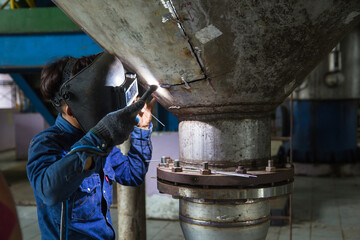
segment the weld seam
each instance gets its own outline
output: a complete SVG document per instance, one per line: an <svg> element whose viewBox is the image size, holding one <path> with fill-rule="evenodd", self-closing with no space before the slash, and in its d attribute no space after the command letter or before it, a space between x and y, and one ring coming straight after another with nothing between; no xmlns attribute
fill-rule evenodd
<svg viewBox="0 0 360 240"><path fill-rule="evenodd" d="M192 52L201 70L204 77L203 79L194 80L190 81L187 81L187 83L191 83L192 82L201 80L206 79L208 78L202 63L200 59L196 53L196 52L192 44L191 44L189 36L186 33L178 14L172 2L172 0L169 0L169 2L174 14L183 33L186 38ZM183 84L176 84L170 86L179 85L183 85L186 83L181 83Z"/></svg>

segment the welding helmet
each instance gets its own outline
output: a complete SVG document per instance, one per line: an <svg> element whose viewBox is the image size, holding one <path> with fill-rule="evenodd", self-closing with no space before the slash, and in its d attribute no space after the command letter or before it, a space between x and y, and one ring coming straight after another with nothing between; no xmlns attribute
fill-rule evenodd
<svg viewBox="0 0 360 240"><path fill-rule="evenodd" d="M116 57L106 52L103 52L97 56L91 64L75 75L71 77L71 73L74 65L77 59L73 58L69 59L63 71L63 82L59 90L52 101L53 105L58 108L61 106L62 99L68 105L72 113L79 123L83 131L88 132L94 126L107 114L122 108L130 104L135 99L138 94L138 88L136 74L127 73L121 61Z"/></svg>

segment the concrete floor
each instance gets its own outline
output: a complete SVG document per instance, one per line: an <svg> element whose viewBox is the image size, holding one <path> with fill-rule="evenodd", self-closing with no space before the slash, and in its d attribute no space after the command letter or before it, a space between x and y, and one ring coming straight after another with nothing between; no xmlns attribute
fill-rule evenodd
<svg viewBox="0 0 360 240"><path fill-rule="evenodd" d="M174 240L183 239L181 229L178 221L171 221L151 220L147 220L147 240L155 239L159 239ZM35 206L17 206L18 216L19 216L21 228L24 240L40 240L41 238L39 227L37 221L37 215ZM114 227L117 226L117 219L116 210L114 207L111 212Z"/></svg>
<svg viewBox="0 0 360 240"><path fill-rule="evenodd" d="M304 240L308 239L315 240L356 240L360 239L360 230L359 226L360 216L360 177L338 178L325 177L321 178L317 177L311 177L297 176L295 179L295 188L293 196L293 240ZM17 208L24 240L36 240L41 238L37 221L36 207L33 204L33 194L29 186L24 169L26 162L13 162L13 152L0 153L0 169L4 174L9 184L17 204ZM182 235L181 229L178 221L147 220L147 239L160 240L173 240L184 239ZM289 225L281 227L270 227L267 240L278 240L289 239ZM114 226L117 226L116 208L112 208L112 216Z"/></svg>
<svg viewBox="0 0 360 240"><path fill-rule="evenodd" d="M359 226L360 216L360 193L359 189L360 183L360 177L344 178L325 178L305 177L297 176L295 180L295 191L293 195L293 240L304 240L308 239L315 240L356 240L360 239L360 230ZM179 222L172 221L147 220L147 239L152 240L178 240L183 239ZM36 213L36 207L32 206L18 206L17 208L24 240L35 240L40 239L40 234L37 222ZM284 240L289 239L289 225L281 227L270 227L267 240ZM112 216L114 225L117 226L117 222L116 209L112 209Z"/></svg>

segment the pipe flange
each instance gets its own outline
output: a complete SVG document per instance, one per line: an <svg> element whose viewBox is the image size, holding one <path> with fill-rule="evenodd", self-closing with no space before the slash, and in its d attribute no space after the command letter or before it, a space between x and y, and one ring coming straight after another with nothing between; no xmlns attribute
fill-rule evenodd
<svg viewBox="0 0 360 240"><path fill-rule="evenodd" d="M238 189L240 188L226 188L206 189L197 187L185 186L177 186L170 183L163 182L158 180L157 187L160 193L164 193L169 194L177 198L207 199L219 200L234 199L262 199L281 196L286 195L292 193L293 189L293 181L286 182L282 183L272 186L268 187L248 188Z"/></svg>
<svg viewBox="0 0 360 240"><path fill-rule="evenodd" d="M249 177L249 178L237 176L231 176L220 174L215 174L210 172L209 174L201 174L201 171L188 171L183 168L181 172L174 172L169 168L157 167L157 176L158 180L181 184L197 186L220 187L227 187L231 186L242 187L262 185L267 184L271 184L279 182L287 181L294 178L294 168L278 168L274 171L270 172L266 171L248 171L247 174L257 176L255 177ZM237 175L234 172L233 175Z"/></svg>

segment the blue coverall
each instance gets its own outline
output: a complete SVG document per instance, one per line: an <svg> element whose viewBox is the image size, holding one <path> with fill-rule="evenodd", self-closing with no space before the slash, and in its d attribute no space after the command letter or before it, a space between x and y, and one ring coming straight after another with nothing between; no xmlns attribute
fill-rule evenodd
<svg viewBox="0 0 360 240"><path fill-rule="evenodd" d="M37 205L38 218L42 239L59 239L59 232L61 209L61 202L66 200L68 204L69 225L68 230L68 239L115 239L115 233L112 225L109 208L112 203L112 196L113 180L123 185L134 186L140 185L144 181L148 166L147 160L151 159L152 148L150 138L152 126L147 130L135 128L131 135L131 146L128 156L124 156L115 146L107 157L102 157L86 152L67 153L73 148L80 145L103 146L104 142L91 132L86 133L74 127L59 114L54 125L34 137L30 144L27 167L27 174L34 192ZM83 170L84 164L89 157L93 158L95 164L91 170Z"/></svg>

